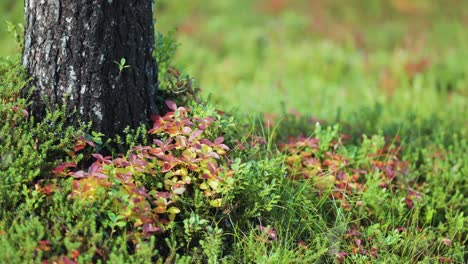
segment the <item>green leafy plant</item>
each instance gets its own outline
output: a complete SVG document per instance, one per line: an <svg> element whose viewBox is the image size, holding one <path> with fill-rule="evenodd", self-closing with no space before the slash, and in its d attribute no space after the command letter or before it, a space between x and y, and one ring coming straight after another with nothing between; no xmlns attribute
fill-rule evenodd
<svg viewBox="0 0 468 264"><path fill-rule="evenodd" d="M114 61L115 64L117 64L119 71L119 75L121 75L124 69L131 68L129 67L131 66L126 64L126 60L127 59L123 58L122 57L120 61Z"/></svg>

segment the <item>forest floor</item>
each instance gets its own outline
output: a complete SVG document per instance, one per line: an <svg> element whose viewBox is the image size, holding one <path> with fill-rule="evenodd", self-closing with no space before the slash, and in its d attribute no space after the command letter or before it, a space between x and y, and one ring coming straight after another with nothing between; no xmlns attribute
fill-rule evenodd
<svg viewBox="0 0 468 264"><path fill-rule="evenodd" d="M223 175L219 181L198 178L192 163L149 161L143 149L128 151L122 159L132 160L134 181L149 189L140 196L155 196L154 204L161 208L161 197L150 190L172 192L159 214L170 222L152 220L154 225L169 232L161 234L155 226L141 224L142 215L125 214L106 203L124 192L120 189L109 190L108 183L75 181L72 187L62 183L34 185L40 194L17 189L27 197L14 217L0 210L0 245L7 249L0 253L0 260L19 260L12 257L24 247L25 258L53 261L57 259L84 262L99 259L104 255L115 262L154 260L164 256L168 262L253 263L466 263L468 259L468 140L467 136L468 122L468 30L467 1L448 0L444 1L372 0L342 2L337 0L241 0L231 1L209 0L174 1L159 0L155 6L156 30L176 39L179 45L170 64L194 79L194 85L201 87L202 104L188 102L188 106L177 107L171 100L166 103L175 116L162 117L167 127L155 126L150 132L159 138L149 149L168 149L172 158L185 155L186 144L177 136L185 135L207 151L196 165L210 173ZM106 190L101 209L77 216L87 205L74 205L69 214L57 216L39 210L42 206L69 206L58 202L59 193L45 188L61 189L64 194L87 199L92 195L85 186ZM90 153L99 149L88 146L102 143L98 134L88 134L79 144L71 142L77 158L92 160L110 178L122 162L117 156L105 160ZM74 167L75 157L65 155L52 168L45 158L41 169L47 168L57 175L82 175ZM1 29L0 34L0 56L17 56L19 50ZM204 127L198 136L190 133L179 125L177 117ZM160 169L164 183L146 179L143 172L151 167ZM14 22L21 21L21 7L17 3L4 17ZM45 219L68 219L60 227L30 217L30 211ZM26 153L13 147L1 146L0 151L11 153ZM79 229L92 218L97 224L89 230ZM23 245L20 238L32 229L35 233ZM168 84L175 75L162 73L162 82ZM16 131L16 138L29 138L29 133ZM158 47L166 46L167 37L159 37ZM127 141L141 144L138 133ZM10 126L4 125L3 133L11 133ZM37 129L45 139L49 133ZM17 227L9 227L13 220L17 219ZM55 237L43 230L55 230ZM0 73L9 66L1 63ZM172 129L183 131L175 136ZM26 164L19 162L17 171Z"/></svg>

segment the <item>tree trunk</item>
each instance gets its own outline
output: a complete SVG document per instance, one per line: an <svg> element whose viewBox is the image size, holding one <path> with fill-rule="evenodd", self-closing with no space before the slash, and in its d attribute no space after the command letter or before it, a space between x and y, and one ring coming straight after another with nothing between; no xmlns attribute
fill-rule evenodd
<svg viewBox="0 0 468 264"><path fill-rule="evenodd" d="M92 128L109 136L121 133L126 126L135 127L144 122L148 122L151 115L157 111L155 100L157 85L157 65L152 56L154 45L153 0L25 0L25 38L23 56L23 64L32 78L31 85L35 87L33 97L32 114L39 118L43 117L46 107L53 107L66 103L68 113L76 109L77 113L69 118L70 124L76 125L79 117L82 121L93 121ZM122 58L126 59L126 67L119 69L119 64Z"/></svg>

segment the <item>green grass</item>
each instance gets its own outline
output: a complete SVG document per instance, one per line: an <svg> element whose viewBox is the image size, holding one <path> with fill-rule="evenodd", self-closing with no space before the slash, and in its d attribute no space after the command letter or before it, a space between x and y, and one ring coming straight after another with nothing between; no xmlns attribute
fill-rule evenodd
<svg viewBox="0 0 468 264"><path fill-rule="evenodd" d="M463 7L448 6L446 12L439 12L439 5L429 5L427 14L417 16L400 14L383 4L353 5L344 5L330 1L329 8L323 7L319 10L303 1L240 1L219 3L215 1L192 1L188 4L160 1L161 12L156 14L158 30L165 32L176 26L180 29L177 37L181 45L175 61L199 81L203 92L225 108L239 108L248 112L282 112L282 105L288 110L293 108L302 113L329 120L335 118L339 108L345 119L363 107L372 107L376 102L384 104L389 111L385 111L387 121L409 112L416 112L422 117L435 112L448 115L450 119L465 110L465 103L468 84L468 66L465 60L459 59L467 56L468 35L465 30L462 13L450 16L444 14L461 11ZM430 68L409 81L404 68L406 63L417 63L425 57L430 61ZM290 2L286 9L272 13L265 10L269 2ZM391 88L383 88L385 71L393 83ZM368 15L366 8L378 10ZM450 84L450 93L445 91Z"/></svg>
<svg viewBox="0 0 468 264"><path fill-rule="evenodd" d="M19 51L14 39L14 34L8 32L7 21L15 25L19 23L24 24L23 5L23 1L16 1L8 0L0 2L0 10L1 14L0 25L0 56L4 57L10 55Z"/></svg>
<svg viewBox="0 0 468 264"><path fill-rule="evenodd" d="M144 136L146 129L129 132L126 138L103 142L84 127L76 130L63 127L62 113L51 113L47 120L38 123L24 117L21 110L28 102L15 97L25 78L14 62L0 59L0 142L6 137L10 143L0 143L0 179L2 203L0 209L0 258L5 262L75 260L79 263L106 261L113 263L146 263L153 261L184 263L462 263L468 262L468 158L467 124L468 62L467 1L445 1L371 0L357 1L255 0L222 1L210 0L175 1L161 0L156 3L156 30L165 33L178 29L173 35L180 44L173 59L171 38L162 38L158 46L165 50L157 54L163 70L173 65L195 79L205 103L199 104L181 99L193 109L188 118L213 116L215 121L202 135L211 141L221 135L231 150L218 160L217 167L234 172L231 179L222 183L213 196L204 196L206 188L195 171L188 172L192 182L185 193L170 198L181 211L169 224L153 222L166 231L147 237L138 222L138 214L129 216L122 213L127 207L115 202L138 203L128 199L126 184L118 184L115 165L106 167L104 172L116 185L110 187L99 181L93 185L101 196L99 202L69 199L81 181L50 173L59 161L75 162L82 170L94 160L90 154L108 149L117 157L131 159L130 148L139 144L152 146ZM131 171L132 182L149 190L171 192L165 180L174 180L174 171L162 172L161 163L151 163ZM0 56L18 56L18 51L12 37L0 30ZM0 4L1 16L15 22L21 21L21 4ZM74 141L83 136L97 143L70 156ZM162 86L171 94L167 73L161 72ZM172 136L162 133L158 137L165 141ZM48 185L55 190L52 194L43 191ZM90 193L83 190L81 196L89 198ZM178 150L185 147L176 139ZM198 164L205 168L210 159ZM226 115L217 113L216 109L227 111ZM118 149L110 147L122 142Z"/></svg>

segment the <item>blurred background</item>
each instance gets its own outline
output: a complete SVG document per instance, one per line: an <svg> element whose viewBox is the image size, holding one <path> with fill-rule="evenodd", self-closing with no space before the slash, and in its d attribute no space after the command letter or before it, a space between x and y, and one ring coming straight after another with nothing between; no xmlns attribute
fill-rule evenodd
<svg viewBox="0 0 468 264"><path fill-rule="evenodd" d="M290 112L330 120L349 118L366 109L385 108L379 114L382 120L393 120L407 112L422 117L437 115L442 118L465 120L468 88L468 1L464 0L214 0L200 0L180 1L158 0L155 9L156 30L165 34L175 30L174 36L180 44L176 55L175 64L179 69L195 78L200 86L204 97L208 97L223 110L239 109L248 113L275 113ZM7 20L15 24L23 21L23 2L15 0L1 0L0 5L0 56L11 56L20 52L12 34L7 33Z"/></svg>

